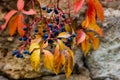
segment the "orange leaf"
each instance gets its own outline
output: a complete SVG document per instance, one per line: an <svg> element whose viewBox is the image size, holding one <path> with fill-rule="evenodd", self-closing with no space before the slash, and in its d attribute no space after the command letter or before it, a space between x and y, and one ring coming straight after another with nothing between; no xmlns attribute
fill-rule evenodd
<svg viewBox="0 0 120 80"><path fill-rule="evenodd" d="M19 14L17 22L18 32L20 35L20 36L24 36L25 32L24 32L23 28L25 25L23 21L24 21L24 16L21 14Z"/></svg>
<svg viewBox="0 0 120 80"><path fill-rule="evenodd" d="M77 40L76 38L77 45L84 41L86 37L86 34L82 31L84 30L78 30L77 33L77 38L76 36Z"/></svg>
<svg viewBox="0 0 120 80"><path fill-rule="evenodd" d="M74 0L74 13L76 13L80 10L84 3L84 0Z"/></svg>
<svg viewBox="0 0 120 80"><path fill-rule="evenodd" d="M60 53L59 49L59 45L56 45L56 46L54 54L54 71L57 75L63 67L63 66L65 63L65 57L63 53Z"/></svg>
<svg viewBox="0 0 120 80"><path fill-rule="evenodd" d="M66 53L66 57L65 68L65 73L67 79L70 75L71 75L73 67L73 53L71 53L71 51L66 50L65 53Z"/></svg>
<svg viewBox="0 0 120 80"><path fill-rule="evenodd" d="M93 47L94 50L98 49L99 43L99 38L95 37L93 32L87 32L87 34L89 37L92 43Z"/></svg>
<svg viewBox="0 0 120 80"><path fill-rule="evenodd" d="M17 13L16 15L13 16L10 20L8 24L9 34L12 36L15 32L17 29L17 25L16 21L18 17Z"/></svg>
<svg viewBox="0 0 120 80"><path fill-rule="evenodd" d="M44 61L43 59L44 63L44 66L50 70L53 70L53 62L54 58L52 53L51 52L47 50L43 50L44 56Z"/></svg>
<svg viewBox="0 0 120 80"><path fill-rule="evenodd" d="M103 35L102 29L96 24L90 24L87 28L87 29L92 30L96 32L101 36Z"/></svg>
<svg viewBox="0 0 120 80"><path fill-rule="evenodd" d="M82 51L84 52L84 53L85 58L88 54L89 49L90 51L91 44L90 44L88 39L89 39L88 35L87 37L81 44Z"/></svg>
<svg viewBox="0 0 120 80"><path fill-rule="evenodd" d="M11 36L14 35L14 34L16 30L17 29L20 35L20 36L24 36L24 32L25 33L23 29L23 28L25 25L23 21L24 20L24 16L20 13L21 14L17 14L10 19L8 24L9 32Z"/></svg>
<svg viewBox="0 0 120 80"><path fill-rule="evenodd" d="M5 23L1 26L1 30L4 30L5 29L8 22L12 16L16 13L18 12L16 10L12 10L6 14L4 18L5 19Z"/></svg>
<svg viewBox="0 0 120 80"><path fill-rule="evenodd" d="M94 5L96 10L97 16L103 23L104 21L104 10L102 6L98 0L94 0Z"/></svg>

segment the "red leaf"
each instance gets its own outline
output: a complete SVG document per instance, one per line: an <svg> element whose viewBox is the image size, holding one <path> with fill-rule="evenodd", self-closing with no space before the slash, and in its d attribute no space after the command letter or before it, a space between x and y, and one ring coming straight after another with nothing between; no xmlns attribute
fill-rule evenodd
<svg viewBox="0 0 120 80"><path fill-rule="evenodd" d="M95 23L96 22L95 17L96 19L96 14L94 6L94 4L91 0L87 0L88 6L87 15L86 15L88 18L90 24Z"/></svg>
<svg viewBox="0 0 120 80"><path fill-rule="evenodd" d="M78 30L77 33L77 38L76 36L77 40L76 38L77 45L84 41L86 37L86 34L82 31L84 30Z"/></svg>
<svg viewBox="0 0 120 80"><path fill-rule="evenodd" d="M32 15L36 14L36 11L32 9L31 9L28 11L23 10L22 13L26 14L27 15Z"/></svg>
<svg viewBox="0 0 120 80"><path fill-rule="evenodd" d="M103 23L104 21L104 10L102 6L98 0L95 0L94 5L96 10L97 16Z"/></svg>
<svg viewBox="0 0 120 80"><path fill-rule="evenodd" d="M1 26L1 30L4 30L5 29L7 24L9 20L17 11L15 10L11 10L10 12L5 15L4 20L5 18L5 23Z"/></svg>
<svg viewBox="0 0 120 80"><path fill-rule="evenodd" d="M18 0L17 2L17 6L18 10L21 10L19 11L23 10L24 6L24 0Z"/></svg>
<svg viewBox="0 0 120 80"><path fill-rule="evenodd" d="M83 6L84 0L74 0L74 13L77 13L81 8Z"/></svg>

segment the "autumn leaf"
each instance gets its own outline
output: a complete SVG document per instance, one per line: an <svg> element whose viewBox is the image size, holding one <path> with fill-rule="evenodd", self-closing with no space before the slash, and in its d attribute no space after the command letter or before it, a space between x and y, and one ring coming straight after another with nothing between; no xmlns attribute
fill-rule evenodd
<svg viewBox="0 0 120 80"><path fill-rule="evenodd" d="M74 13L76 13L80 10L84 3L84 0L74 0Z"/></svg>
<svg viewBox="0 0 120 80"><path fill-rule="evenodd" d="M34 50L30 57L31 64L35 71L37 71L40 63L40 49L36 49L35 52Z"/></svg>
<svg viewBox="0 0 120 80"><path fill-rule="evenodd" d="M29 49L30 52L34 51L36 49L40 48L40 45L37 43L31 43Z"/></svg>
<svg viewBox="0 0 120 80"><path fill-rule="evenodd" d="M71 27L67 24L65 24L65 30L68 32L72 32Z"/></svg>
<svg viewBox="0 0 120 80"><path fill-rule="evenodd" d="M94 5L96 10L97 16L103 23L104 21L104 10L102 6L98 0L94 0Z"/></svg>
<svg viewBox="0 0 120 80"><path fill-rule="evenodd" d="M73 49L75 47L76 43L76 37L73 37L73 40L71 44L71 48ZM72 34L75 34L75 32L73 28L72 29Z"/></svg>
<svg viewBox="0 0 120 80"><path fill-rule="evenodd" d="M24 8L24 0L18 0L17 3L18 12L17 10L12 10L5 15L4 20L5 18L5 23L1 26L0 31L3 31L6 27L8 23L9 28L9 32L11 36L14 35L15 31L18 30L18 33L21 34L19 35L23 37L25 33L24 32L22 28L25 26L24 22L23 22L25 18L23 14L29 15L33 15L37 13L32 9L28 10L30 11L26 11L22 8Z"/></svg>
<svg viewBox="0 0 120 80"><path fill-rule="evenodd" d="M99 38L97 36L96 38L93 32L87 32L87 34L89 37L93 46L93 47L94 50L98 49L99 43Z"/></svg>
<svg viewBox="0 0 120 80"><path fill-rule="evenodd" d="M31 9L29 11L25 11L24 8L24 3L25 5L24 0L18 0L17 5L18 11L19 11L24 14L28 15L32 15L36 14L35 10Z"/></svg>
<svg viewBox="0 0 120 80"><path fill-rule="evenodd" d="M69 33L65 32L60 32L62 33L58 33L60 34L56 37L61 38L69 38L71 35Z"/></svg>
<svg viewBox="0 0 120 80"><path fill-rule="evenodd" d="M17 29L18 31L18 33L22 36L24 36L24 32L25 33L23 29L23 28L25 25L23 21L24 20L24 16L21 14L16 14L16 15L12 17L9 21L8 26L10 35L12 36L16 31ZM13 23L14 23L14 24L13 25Z"/></svg>
<svg viewBox="0 0 120 80"><path fill-rule="evenodd" d="M43 59L44 63L44 66L50 70L53 71L53 62L54 58L52 53L51 52L47 50L43 50L44 56L44 61Z"/></svg>
<svg viewBox="0 0 120 80"><path fill-rule="evenodd" d="M18 10L23 10L24 6L24 0L18 0L17 5Z"/></svg>
<svg viewBox="0 0 120 80"><path fill-rule="evenodd" d="M77 31L77 35L76 39L77 45L84 41L86 37L86 35L83 31L83 29L82 31L81 29Z"/></svg>
<svg viewBox="0 0 120 80"><path fill-rule="evenodd" d="M41 47L43 49L47 47L48 45L48 41L46 41L46 43L45 41Z"/></svg>
<svg viewBox="0 0 120 80"><path fill-rule="evenodd" d="M62 40L57 39L59 40L57 40L60 50L64 50L65 46L65 45Z"/></svg>
<svg viewBox="0 0 120 80"><path fill-rule="evenodd" d="M98 16L98 17L102 22L104 18L103 14L103 10L102 7L97 0L92 1L94 0L87 0L88 6L88 7L85 20L82 22L82 28L95 31L96 32L101 36L103 35L102 29L97 25L96 20L96 16ZM101 14L98 13L98 11L99 13L101 9ZM95 4L96 2L98 5L98 6ZM97 7L97 8L96 9L96 7Z"/></svg>
<svg viewBox="0 0 120 80"><path fill-rule="evenodd" d="M59 45L56 45L55 51L54 54L54 71L57 75L63 67L65 63L65 58L64 54L60 52Z"/></svg>
<svg viewBox="0 0 120 80"><path fill-rule="evenodd" d="M81 44L82 51L84 52L84 53L85 58L88 54L89 49L90 51L91 43L88 41L89 39L88 35L86 38Z"/></svg>
<svg viewBox="0 0 120 80"><path fill-rule="evenodd" d="M65 68L65 73L67 79L70 75L71 75L73 67L73 54L71 50L68 51L67 49L65 52L66 53L66 57Z"/></svg>
<svg viewBox="0 0 120 80"><path fill-rule="evenodd" d="M12 16L16 13L18 12L16 10L12 10L6 14L4 18L5 22L1 27L1 31L5 29L8 22Z"/></svg>

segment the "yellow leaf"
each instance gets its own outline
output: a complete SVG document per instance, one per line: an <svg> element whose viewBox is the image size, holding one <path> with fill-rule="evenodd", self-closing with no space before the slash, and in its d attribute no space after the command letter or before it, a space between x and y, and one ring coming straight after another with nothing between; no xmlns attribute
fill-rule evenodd
<svg viewBox="0 0 120 80"><path fill-rule="evenodd" d="M37 43L31 43L30 46L29 51L32 52L34 50L39 48L41 46Z"/></svg>
<svg viewBox="0 0 120 80"><path fill-rule="evenodd" d="M73 37L73 40L71 44L72 44L71 46L72 50L75 46L76 42L76 37ZM73 28L72 29L72 34L75 34L75 32Z"/></svg>
<svg viewBox="0 0 120 80"><path fill-rule="evenodd" d="M82 50L84 53L85 58L88 54L89 49L90 50L91 45L88 40L89 39L85 39L81 44ZM88 36L87 35L87 37L88 37Z"/></svg>
<svg viewBox="0 0 120 80"><path fill-rule="evenodd" d="M68 32L72 32L71 28L67 23L65 26L65 30Z"/></svg>
<svg viewBox="0 0 120 80"><path fill-rule="evenodd" d="M67 51L66 49L65 54L66 52L66 56L65 69L65 73L67 79L71 74L73 69L73 53L71 51Z"/></svg>
<svg viewBox="0 0 120 80"><path fill-rule="evenodd" d="M62 40L59 40L58 38L58 42L60 49L60 50L64 50L65 46L65 45Z"/></svg>
<svg viewBox="0 0 120 80"><path fill-rule="evenodd" d="M69 38L71 35L69 33L65 32L60 32L62 33L58 33L60 34L56 37L61 38Z"/></svg>
<svg viewBox="0 0 120 80"><path fill-rule="evenodd" d="M54 54L54 71L57 75L63 67L65 63L65 57L63 53L60 53L59 49L59 45L56 45L55 51Z"/></svg>
<svg viewBox="0 0 120 80"><path fill-rule="evenodd" d="M38 49L34 51L33 51L32 55L30 57L31 64L35 71L37 71L38 68L40 63L40 50Z"/></svg>
<svg viewBox="0 0 120 80"><path fill-rule="evenodd" d="M53 62L54 58L52 53L51 52L47 50L43 50L44 54L44 61L43 59L44 63L44 66L50 70L53 71Z"/></svg>
<svg viewBox="0 0 120 80"><path fill-rule="evenodd" d="M36 34L34 39L31 40L31 44L34 43L38 43L42 40L42 36L37 34Z"/></svg>
<svg viewBox="0 0 120 80"><path fill-rule="evenodd" d="M94 50L98 49L99 43L99 38L95 37L93 32L87 32L87 34L89 37L92 43L93 47Z"/></svg>
<svg viewBox="0 0 120 80"><path fill-rule="evenodd" d="M46 48L48 45L48 41L44 43L43 42L42 48Z"/></svg>

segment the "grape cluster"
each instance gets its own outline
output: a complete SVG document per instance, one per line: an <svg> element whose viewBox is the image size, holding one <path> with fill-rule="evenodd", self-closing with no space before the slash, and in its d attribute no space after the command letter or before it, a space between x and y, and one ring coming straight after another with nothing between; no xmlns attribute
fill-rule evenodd
<svg viewBox="0 0 120 80"><path fill-rule="evenodd" d="M20 50L14 50L12 54L12 56L16 56L18 58L23 58L24 57L23 54L21 54ZM26 54L30 55L30 52L28 50L24 50L23 53Z"/></svg>
<svg viewBox="0 0 120 80"><path fill-rule="evenodd" d="M52 14L53 16L51 20L50 18L50 22L49 20L46 26L43 30L44 36L43 34L43 38L45 41L48 40L48 43L52 44L56 39L60 39L62 38L58 38L56 37L60 34L58 33L65 32L69 33L71 32L67 32L65 28L65 24L68 24L65 22L67 19L67 14L66 14L62 12L60 12L62 11L56 8L48 8L45 6L43 6L42 9L44 11L46 11L46 13L50 14L48 13L54 13ZM67 39L66 43L64 40L63 42L66 46L71 47L71 42L72 44L73 38L77 35L75 34L71 34L71 36Z"/></svg>

